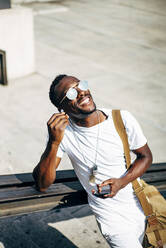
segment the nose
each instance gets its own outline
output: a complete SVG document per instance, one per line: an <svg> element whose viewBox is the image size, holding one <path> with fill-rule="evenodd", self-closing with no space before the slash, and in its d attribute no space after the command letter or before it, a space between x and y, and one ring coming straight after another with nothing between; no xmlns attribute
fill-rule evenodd
<svg viewBox="0 0 166 248"><path fill-rule="evenodd" d="M77 91L78 93L77 98L85 96L85 92L87 91L82 90L78 88L77 87Z"/></svg>

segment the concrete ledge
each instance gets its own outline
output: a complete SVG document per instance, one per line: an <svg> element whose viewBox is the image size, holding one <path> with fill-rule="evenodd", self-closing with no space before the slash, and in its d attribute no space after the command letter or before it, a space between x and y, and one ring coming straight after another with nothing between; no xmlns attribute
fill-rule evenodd
<svg viewBox="0 0 166 248"><path fill-rule="evenodd" d="M32 10L27 8L18 7L16 8L1 10L0 13L0 49L6 51L7 67L7 74L9 79L21 77L27 75L35 71L34 58L34 46L33 23L33 15Z"/></svg>
<svg viewBox="0 0 166 248"><path fill-rule="evenodd" d="M60 2L60 0L11 0L11 3L14 4L28 3L37 2Z"/></svg>

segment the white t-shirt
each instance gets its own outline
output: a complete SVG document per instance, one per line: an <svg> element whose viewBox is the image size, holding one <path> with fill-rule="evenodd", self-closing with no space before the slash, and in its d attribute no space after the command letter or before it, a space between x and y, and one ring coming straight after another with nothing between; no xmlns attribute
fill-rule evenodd
<svg viewBox="0 0 166 248"><path fill-rule="evenodd" d="M91 170L95 163L96 162L98 172L96 178L96 184L100 183L110 178L117 178L121 177L126 173L126 169L123 146L122 142L115 128L112 117L112 110L102 109L102 110L108 117L106 120L92 127L81 127L71 122L67 127L62 141L59 147L57 155L58 157L62 157L64 151L68 154L74 169L81 183L88 194L88 198L89 204L101 226L103 233L107 233L109 230L113 234L126 232L128 227L133 228L144 229L144 225L145 217L138 201L133 191L132 184L130 183L124 188L119 191L113 198L108 198L104 199L94 196L91 191L95 187L90 185L89 178L91 174ZM121 115L127 132L130 150L134 150L145 145L147 141L136 119L127 111L121 111Z"/></svg>

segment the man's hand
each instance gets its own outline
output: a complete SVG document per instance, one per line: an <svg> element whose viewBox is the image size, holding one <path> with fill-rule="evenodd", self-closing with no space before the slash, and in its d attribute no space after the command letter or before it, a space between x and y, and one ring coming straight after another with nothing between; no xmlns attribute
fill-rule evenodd
<svg viewBox="0 0 166 248"><path fill-rule="evenodd" d="M98 192L101 193L102 189L102 187L109 185L110 187L110 194L105 195L105 197L112 197L116 195L119 190L123 188L129 183L133 181L137 178L143 175L147 169L148 169L152 162L152 155L150 150L147 144L144 145L144 146L133 151L136 155L137 157L134 162L133 162L125 175L126 176L124 176L120 178L112 178L105 181L98 185Z"/></svg>
<svg viewBox="0 0 166 248"><path fill-rule="evenodd" d="M52 143L56 143L58 146L63 138L66 126L69 124L68 117L64 112L62 113L53 114L52 116L47 123L49 135L49 139Z"/></svg>
<svg viewBox="0 0 166 248"><path fill-rule="evenodd" d="M110 187L110 193L104 195L105 199L107 197L114 197L121 188L123 188L122 179L120 178L113 178L109 179L105 181L100 184L97 185L99 194L102 193L102 188L105 186L109 185Z"/></svg>
<svg viewBox="0 0 166 248"><path fill-rule="evenodd" d="M55 181L56 175L56 170L61 160L61 158L57 157L57 153L58 149L60 143L63 138L66 126L69 124L68 117L65 113L60 113L52 115L52 116L47 123L49 135L49 140L48 142L45 150L41 157L41 158L37 166L34 168L33 172L33 176L35 180L36 184L38 190L43 191L44 191Z"/></svg>

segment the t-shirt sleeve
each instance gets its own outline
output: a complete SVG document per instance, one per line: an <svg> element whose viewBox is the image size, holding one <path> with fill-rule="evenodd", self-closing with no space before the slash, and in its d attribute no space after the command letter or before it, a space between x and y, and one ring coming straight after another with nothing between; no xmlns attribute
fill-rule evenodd
<svg viewBox="0 0 166 248"><path fill-rule="evenodd" d="M143 146L147 143L147 139L145 137L141 128L139 124L132 114L130 112L126 111L122 110L124 111L121 111L121 115L125 126L128 137L128 139L130 150L134 150L139 148Z"/></svg>

